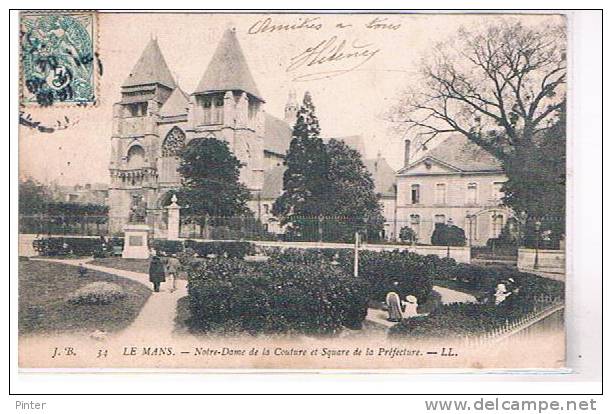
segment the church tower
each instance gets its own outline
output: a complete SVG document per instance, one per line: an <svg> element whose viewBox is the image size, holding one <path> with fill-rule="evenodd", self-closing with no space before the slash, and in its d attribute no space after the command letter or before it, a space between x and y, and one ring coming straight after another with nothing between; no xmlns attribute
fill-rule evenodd
<svg viewBox="0 0 612 414"><path fill-rule="evenodd" d="M137 211L144 212L147 220L151 218L145 213L156 203L157 191L157 159L159 148L158 120L160 107L166 102L176 87L176 83L162 54L156 39L151 39L121 87L121 100L113 105L113 126L111 139L110 180L109 192L110 224L111 233L120 232L124 226Z"/></svg>
<svg viewBox="0 0 612 414"><path fill-rule="evenodd" d="M189 114L187 137L191 139L212 137L226 141L234 154L244 165L241 170L240 180L249 188L254 195L261 191L263 185L264 163L264 102L252 76L234 29L228 29L224 33L208 66L190 99L192 109Z"/></svg>
<svg viewBox="0 0 612 414"><path fill-rule="evenodd" d="M288 100L285 106L285 113L284 120L289 126L293 128L297 118L297 114L299 110L299 104L297 100L295 90L291 90L289 93Z"/></svg>

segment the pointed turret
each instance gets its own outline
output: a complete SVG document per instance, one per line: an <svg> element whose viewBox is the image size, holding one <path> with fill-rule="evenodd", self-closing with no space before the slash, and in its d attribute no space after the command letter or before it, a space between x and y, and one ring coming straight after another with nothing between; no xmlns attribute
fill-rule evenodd
<svg viewBox="0 0 612 414"><path fill-rule="evenodd" d="M286 123L292 126L294 125L297 117L297 113L299 110L299 104L297 100L295 90L290 90L287 102L285 106L285 116L284 118Z"/></svg>
<svg viewBox="0 0 612 414"><path fill-rule="evenodd" d="M203 76L193 94L200 94L213 92L232 91L240 91L245 92L261 101L263 101L250 71L245 57L238 41L236 34L235 29L228 29L225 32Z"/></svg>
<svg viewBox="0 0 612 414"><path fill-rule="evenodd" d="M162 85L173 90L177 85L169 69L160 49L156 39L151 39L141 55L139 59L122 86L124 88L146 85L157 84Z"/></svg>

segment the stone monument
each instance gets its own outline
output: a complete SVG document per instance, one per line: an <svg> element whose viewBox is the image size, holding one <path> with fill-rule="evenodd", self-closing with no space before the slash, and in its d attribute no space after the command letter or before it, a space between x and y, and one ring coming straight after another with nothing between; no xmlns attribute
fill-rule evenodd
<svg viewBox="0 0 612 414"><path fill-rule="evenodd" d="M168 211L168 217L167 240L178 240L180 231L180 207L177 203L177 199L176 195L172 195L171 204L166 207Z"/></svg>
<svg viewBox="0 0 612 414"><path fill-rule="evenodd" d="M124 233L124 246L122 254L122 258L135 259L149 259L149 253L148 238L150 227L145 222L144 208L141 206L133 206L130 216L130 221L123 227Z"/></svg>

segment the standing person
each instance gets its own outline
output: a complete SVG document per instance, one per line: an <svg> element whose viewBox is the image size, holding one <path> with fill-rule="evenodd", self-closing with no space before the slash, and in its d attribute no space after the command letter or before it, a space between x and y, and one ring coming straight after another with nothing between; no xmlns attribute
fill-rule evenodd
<svg viewBox="0 0 612 414"><path fill-rule="evenodd" d="M386 302L388 314L388 320L392 322L400 322L402 318L401 302L399 295L395 292L389 292L386 296Z"/></svg>
<svg viewBox="0 0 612 414"><path fill-rule="evenodd" d="M165 273L164 266L159 256L153 255L150 262L149 271L149 279L153 284L153 288L155 292L159 292L161 282L165 282Z"/></svg>
<svg viewBox="0 0 612 414"><path fill-rule="evenodd" d="M180 270L180 263L178 259L174 253L167 258L166 267L166 273L169 278L170 288L170 292L174 292L176 289L176 279Z"/></svg>

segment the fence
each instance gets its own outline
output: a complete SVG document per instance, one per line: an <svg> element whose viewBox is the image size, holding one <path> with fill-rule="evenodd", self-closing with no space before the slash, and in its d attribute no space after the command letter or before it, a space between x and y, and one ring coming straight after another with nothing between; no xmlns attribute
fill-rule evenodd
<svg viewBox="0 0 612 414"><path fill-rule="evenodd" d="M557 297L539 296L534 299L532 310L520 318L512 320L506 320L505 323L493 329L479 335L464 338L465 346L493 345L514 336L522 336L538 334L543 330L542 327L546 329L559 329L563 327L563 318L564 302L562 298ZM550 319L550 323L545 322ZM539 327L541 329L533 329Z"/></svg>
<svg viewBox="0 0 612 414"><path fill-rule="evenodd" d="M108 236L108 227L109 217L106 215L53 215L39 214L37 215L19 215L19 232L23 234L58 235L97 236Z"/></svg>

